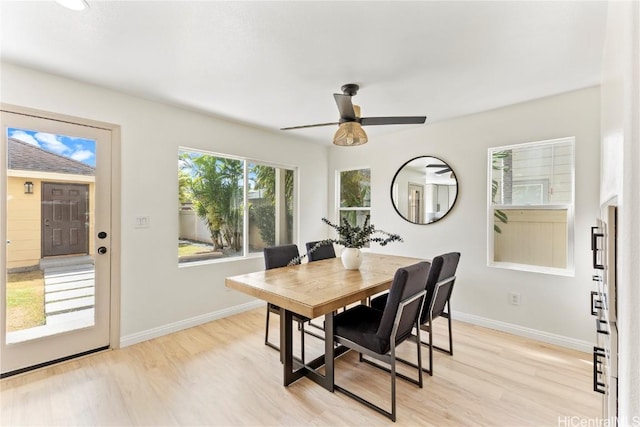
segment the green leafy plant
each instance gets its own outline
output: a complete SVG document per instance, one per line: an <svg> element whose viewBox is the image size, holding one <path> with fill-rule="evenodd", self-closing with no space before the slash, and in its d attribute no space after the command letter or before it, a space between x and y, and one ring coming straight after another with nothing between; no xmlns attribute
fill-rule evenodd
<svg viewBox="0 0 640 427"><path fill-rule="evenodd" d="M383 246L395 241L404 241L399 235L390 233L376 229L374 225L369 223L370 219L370 215L366 215L364 224L361 226L351 224L345 216L341 225L333 224L327 218L322 218L322 221L334 229L338 234L338 238L334 239L332 238L322 241L326 243L329 242L341 245L350 248L361 248L365 247L367 243L378 243ZM382 236L376 236L377 233Z"/></svg>
<svg viewBox="0 0 640 427"><path fill-rule="evenodd" d="M494 152L492 155L492 170L507 170L506 168L497 164L497 162L501 159L507 158L511 155L511 151L502 151L498 152ZM508 223L508 217L505 212L499 209L494 209L494 218L504 224ZM498 189L498 181L492 178L492 203L496 204L495 203L495 197L497 193ZM498 225L494 223L494 232L501 233L502 231Z"/></svg>
<svg viewBox="0 0 640 427"><path fill-rule="evenodd" d="M370 215L367 215L362 226L352 225L345 216L341 225L331 223L328 219L322 217L322 221L334 229L338 234L338 238L330 238L320 241L309 250L310 254L320 247L329 244L336 244L341 245L347 248L355 248L359 249L365 247L369 242L378 243L382 246L386 246L389 243L396 241L403 242L402 237L397 234L389 233L385 231L376 229L374 225L370 223ZM307 254L304 254L293 259L288 265L298 265Z"/></svg>
<svg viewBox="0 0 640 427"><path fill-rule="evenodd" d="M259 229L262 240L268 245L273 245L275 242L275 212L276 198L280 196L276 194L276 168L271 166L261 165L250 165L250 177L254 174L253 181L255 190L262 190L262 199L253 210L255 215L254 218ZM291 233L293 229L294 175L293 170L285 169L284 189L286 222L287 226L285 232L287 238L292 239ZM265 204L271 205L268 209Z"/></svg>
<svg viewBox="0 0 640 427"><path fill-rule="evenodd" d="M265 203L261 204L255 204L251 206L250 213L253 217L253 220L257 226L262 240L267 246L271 246L275 244L275 238L276 234L275 227L275 205L271 203Z"/></svg>

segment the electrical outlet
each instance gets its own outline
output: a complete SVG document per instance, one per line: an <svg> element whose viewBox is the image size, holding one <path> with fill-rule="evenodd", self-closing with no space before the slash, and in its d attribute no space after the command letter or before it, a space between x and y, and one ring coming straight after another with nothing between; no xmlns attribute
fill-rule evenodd
<svg viewBox="0 0 640 427"><path fill-rule="evenodd" d="M512 305L520 305L521 301L521 294L519 293L513 292L509 292L508 296L509 300L509 303Z"/></svg>

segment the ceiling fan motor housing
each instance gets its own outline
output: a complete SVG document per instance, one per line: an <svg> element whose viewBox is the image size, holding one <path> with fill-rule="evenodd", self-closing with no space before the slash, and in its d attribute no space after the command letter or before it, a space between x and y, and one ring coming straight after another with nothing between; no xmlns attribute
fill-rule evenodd
<svg viewBox="0 0 640 427"><path fill-rule="evenodd" d="M355 84L346 84L341 87L341 89L344 95L352 96L356 95L359 89L359 85Z"/></svg>

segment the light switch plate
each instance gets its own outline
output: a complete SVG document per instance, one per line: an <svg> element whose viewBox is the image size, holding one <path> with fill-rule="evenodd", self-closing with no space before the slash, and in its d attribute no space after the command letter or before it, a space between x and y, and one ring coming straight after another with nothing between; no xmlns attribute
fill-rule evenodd
<svg viewBox="0 0 640 427"><path fill-rule="evenodd" d="M150 226L150 217L148 216L138 216L135 218L135 222L134 227L137 228L149 228Z"/></svg>

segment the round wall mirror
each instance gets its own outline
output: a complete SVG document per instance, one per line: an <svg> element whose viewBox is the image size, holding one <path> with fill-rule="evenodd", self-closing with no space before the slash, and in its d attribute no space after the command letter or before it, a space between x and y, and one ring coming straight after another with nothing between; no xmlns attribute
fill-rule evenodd
<svg viewBox="0 0 640 427"><path fill-rule="evenodd" d="M403 219L415 224L430 224L443 218L453 207L457 197L458 190L456 176L451 167L441 159L431 156L421 156L410 160L401 166L394 176L391 187L391 197L394 208Z"/></svg>

